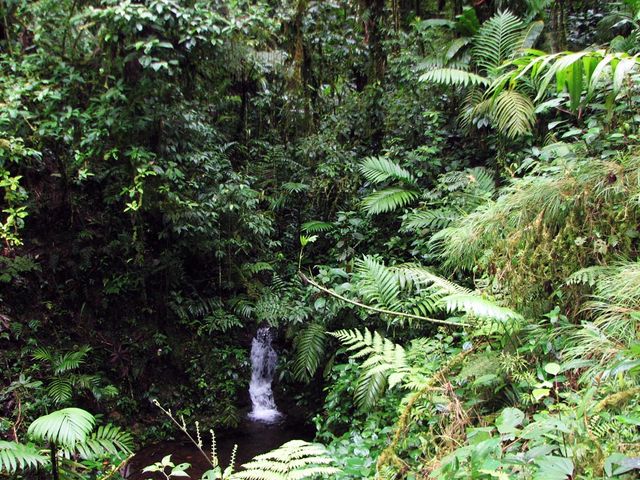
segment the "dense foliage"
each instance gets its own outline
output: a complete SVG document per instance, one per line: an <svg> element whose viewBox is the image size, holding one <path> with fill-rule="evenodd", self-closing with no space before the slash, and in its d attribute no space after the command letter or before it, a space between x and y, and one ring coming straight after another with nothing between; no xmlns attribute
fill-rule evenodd
<svg viewBox="0 0 640 480"><path fill-rule="evenodd" d="M194 416L219 430L241 424L248 404L249 347L258 325L268 324L278 331L277 397L317 426L316 443L293 441L256 458L238 472L219 466L214 443L207 478L554 479L635 478L640 470L640 156L640 1L456 0L4 0L0 2L0 363L0 473L23 477L45 472L88 478L113 478L137 446L189 430L181 416ZM187 476L189 464L175 464L169 455L146 470L166 478ZM151 401L172 407L161 416ZM198 425L196 447L204 448Z"/></svg>

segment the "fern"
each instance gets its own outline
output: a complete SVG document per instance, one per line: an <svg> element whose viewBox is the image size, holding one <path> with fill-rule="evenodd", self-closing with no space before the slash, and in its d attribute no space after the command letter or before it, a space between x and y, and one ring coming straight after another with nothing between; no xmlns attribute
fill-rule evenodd
<svg viewBox="0 0 640 480"><path fill-rule="evenodd" d="M407 205L416 199L419 194L417 191L398 187L390 187L371 194L362 200L362 208L370 215L374 215L394 211Z"/></svg>
<svg viewBox="0 0 640 480"><path fill-rule="evenodd" d="M572 274L566 281L567 285L583 284L591 287L595 286L599 278L601 278L606 275L609 275L615 272L615 268L599 266L594 266L581 269Z"/></svg>
<svg viewBox="0 0 640 480"><path fill-rule="evenodd" d="M324 354L326 334L324 325L320 323L310 323L297 335L295 346L296 350L293 371L295 377L299 380L303 380L308 381L315 373Z"/></svg>
<svg viewBox="0 0 640 480"><path fill-rule="evenodd" d="M47 456L43 455L38 448L32 445L26 445L19 443L0 440L0 472L13 473L20 469L33 468L47 464L49 460Z"/></svg>
<svg viewBox="0 0 640 480"><path fill-rule="evenodd" d="M357 330L340 330L330 334L335 337L346 346L348 352L353 352L349 355L355 359L367 357L361 366L362 371L355 389L355 400L359 407L366 408L373 406L385 391L387 386L391 388L402 381L409 369L404 348L383 337L377 332L372 333L368 329L364 329L364 333Z"/></svg>
<svg viewBox="0 0 640 480"><path fill-rule="evenodd" d="M339 474L340 470L332 466L333 460L329 455L325 447L319 444L314 444L299 440L293 440L272 451L258 456L251 461L243 465L243 471L231 475L231 480L298 480L314 478L321 476L330 476Z"/></svg>
<svg viewBox="0 0 640 480"><path fill-rule="evenodd" d="M385 157L369 157L362 162L359 167L360 171L367 180L375 184L381 183L391 179L414 185L416 181L415 177L407 170Z"/></svg>

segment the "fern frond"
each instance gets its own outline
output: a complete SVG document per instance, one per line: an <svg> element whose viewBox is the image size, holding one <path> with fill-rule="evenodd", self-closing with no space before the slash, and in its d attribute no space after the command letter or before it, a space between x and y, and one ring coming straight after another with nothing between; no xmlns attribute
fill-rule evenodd
<svg viewBox="0 0 640 480"><path fill-rule="evenodd" d="M295 345L296 349L293 373L298 380L308 381L315 373L324 354L326 336L325 327L322 323L311 323L297 335Z"/></svg>
<svg viewBox="0 0 640 480"><path fill-rule="evenodd" d="M400 187L391 187L375 192L369 195L362 200L362 208L370 215L374 215L394 211L407 205L416 199L419 195L418 191L405 189Z"/></svg>
<svg viewBox="0 0 640 480"><path fill-rule="evenodd" d="M406 280L412 282L418 291L427 291L440 296L458 294L471 294L470 290L433 273L426 268L415 264L407 264L395 267L394 270Z"/></svg>
<svg viewBox="0 0 640 480"><path fill-rule="evenodd" d="M416 181L413 174L396 163L385 157L368 157L359 165L359 169L363 176L371 183L378 184L391 179L403 182L414 186Z"/></svg>
<svg viewBox="0 0 640 480"><path fill-rule="evenodd" d="M401 382L409 370L404 348L383 337L377 332L373 333L365 328L363 333L357 330L341 330L329 333L345 345L350 357L356 359L367 357L361 365L362 372L355 390L355 401L362 408L367 408L373 406L385 391L388 385L392 387Z"/></svg>
<svg viewBox="0 0 640 480"><path fill-rule="evenodd" d="M488 78L465 70L453 68L444 67L440 68L436 68L425 73L419 77L419 81L422 82L435 83L443 85L455 85L462 86L477 85L488 86L492 83Z"/></svg>
<svg viewBox="0 0 640 480"><path fill-rule="evenodd" d="M581 269L575 272L566 280L566 284L569 285L583 284L592 287L597 283L598 279L606 275L609 275L615 271L615 269L611 267L599 266L594 266Z"/></svg>
<svg viewBox="0 0 640 480"><path fill-rule="evenodd" d="M19 469L34 468L47 464L49 460L47 456L43 455L34 445L26 445L19 443L0 440L0 471L9 474L16 473Z"/></svg>
<svg viewBox="0 0 640 480"><path fill-rule="evenodd" d="M272 451L257 456L251 461L243 465L244 470L233 474L230 480L298 480L314 478L321 476L329 477L337 474L341 471L333 466L334 461L324 446L299 440L293 440Z"/></svg>

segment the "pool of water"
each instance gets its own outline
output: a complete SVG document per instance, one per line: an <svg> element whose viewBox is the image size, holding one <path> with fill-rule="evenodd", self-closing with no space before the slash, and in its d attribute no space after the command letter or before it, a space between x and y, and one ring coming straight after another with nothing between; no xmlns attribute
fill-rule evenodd
<svg viewBox="0 0 640 480"><path fill-rule="evenodd" d="M238 445L236 460L236 469L257 455L276 448L292 439L312 440L314 433L312 428L293 420L284 419L276 423L265 423L253 421L248 418L236 429L216 433L218 457L223 467L228 465L234 444ZM188 441L166 441L142 448L128 463L124 470L123 475L129 480L141 480L163 478L159 476L141 472L143 468L161 460L165 456L171 454L173 463L177 464L186 462L191 464L191 468L187 471L192 479L199 479L204 472L210 469L210 465L203 457L199 450ZM203 435L205 442L204 452L210 451L210 439Z"/></svg>

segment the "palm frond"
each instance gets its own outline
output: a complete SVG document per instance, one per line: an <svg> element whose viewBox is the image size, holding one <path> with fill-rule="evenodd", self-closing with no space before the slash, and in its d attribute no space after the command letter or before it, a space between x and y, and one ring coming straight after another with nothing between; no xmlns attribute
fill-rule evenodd
<svg viewBox="0 0 640 480"><path fill-rule="evenodd" d="M0 471L9 474L15 474L19 469L36 468L39 466L46 465L49 461L48 457L42 454L38 448L32 445L26 445L19 443L0 440Z"/></svg>
<svg viewBox="0 0 640 480"><path fill-rule="evenodd" d="M357 273L356 277L358 294L360 294L365 302L391 310L400 309L400 303L399 299L400 293L400 287L399 278L381 262L370 256L365 256L361 259L357 260L356 267Z"/></svg>
<svg viewBox="0 0 640 480"><path fill-rule="evenodd" d="M477 85L488 86L492 83L488 78L462 69L445 67L440 67L426 72L419 77L420 82L434 83L451 86L453 85L462 86Z"/></svg>
<svg viewBox="0 0 640 480"><path fill-rule="evenodd" d="M394 211L407 205L416 199L419 195L418 191L406 189L399 187L391 187L375 192L369 195L362 200L362 208L370 215L374 215Z"/></svg>
<svg viewBox="0 0 640 480"><path fill-rule="evenodd" d="M54 368L54 374L58 375L65 372L79 368L84 362L88 353L92 349L88 346L82 346L77 351L67 352L56 358L53 366Z"/></svg>
<svg viewBox="0 0 640 480"><path fill-rule="evenodd" d="M294 376L299 380L307 381L314 375L317 370L325 350L326 330L324 325L320 323L310 323L297 335L295 345Z"/></svg>
<svg viewBox="0 0 640 480"><path fill-rule="evenodd" d="M510 58L518 46L521 40L524 25L521 19L508 11L504 11L498 13L482 24L482 26L473 41L474 45L472 52L478 66L488 72L492 72Z"/></svg>
<svg viewBox="0 0 640 480"><path fill-rule="evenodd" d="M95 417L86 411L78 408L66 408L38 418L28 427L28 435L35 440L49 443L49 442L66 447L73 447L78 443L86 441L95 424Z"/></svg>
<svg viewBox="0 0 640 480"><path fill-rule="evenodd" d="M315 220L307 222L302 224L301 229L303 231L306 233L316 233L325 232L334 229L334 224L330 222L326 222Z"/></svg>
<svg viewBox="0 0 640 480"><path fill-rule="evenodd" d="M58 377L53 379L47 387L47 392L54 402L59 404L71 399L73 392L73 386L69 378L62 377Z"/></svg>
<svg viewBox="0 0 640 480"><path fill-rule="evenodd" d="M115 455L132 453L133 445L133 438L131 434L112 424L108 424L100 427L92 433L86 441L76 444L74 450L83 458L88 459L92 459L111 454Z"/></svg>
<svg viewBox="0 0 640 480"><path fill-rule="evenodd" d="M495 106L492 110L492 115L495 119L499 131L512 138L531 133L535 120L535 108L533 102L526 96L514 90L505 90L499 93L495 101Z"/></svg>
<svg viewBox="0 0 640 480"><path fill-rule="evenodd" d="M370 182L377 184L384 182L391 179L414 185L416 180L413 174L396 163L385 157L369 157L362 162L359 167L360 171L365 178Z"/></svg>

